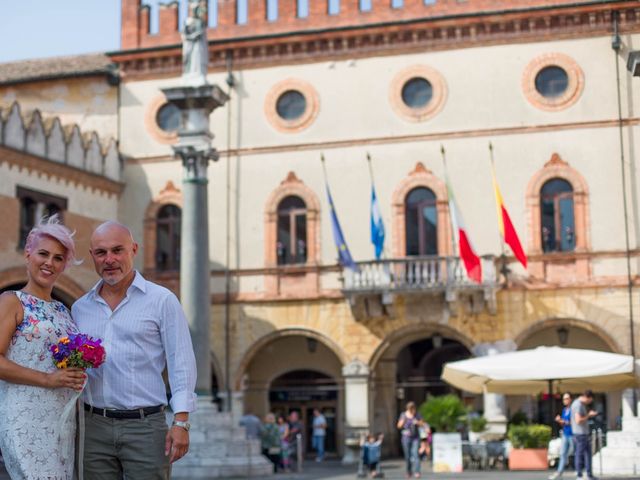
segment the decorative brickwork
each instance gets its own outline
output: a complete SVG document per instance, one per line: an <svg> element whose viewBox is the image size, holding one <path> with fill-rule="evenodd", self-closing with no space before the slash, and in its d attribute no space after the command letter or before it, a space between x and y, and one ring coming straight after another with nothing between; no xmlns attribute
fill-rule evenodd
<svg viewBox="0 0 640 480"><path fill-rule="evenodd" d="M452 244L448 198L445 183L437 177L419 161L412 172L398 185L393 194L392 201L393 231L392 229L393 256L397 258L406 257L406 232L405 228L406 216L405 200L410 191L418 187L426 187L433 191L436 197L437 225L437 238L438 256L452 255Z"/></svg>
<svg viewBox="0 0 640 480"><path fill-rule="evenodd" d="M154 271L156 268L155 258L156 250L156 222L158 213L161 208L166 205L175 205L181 209L183 205L183 199L181 191L169 180L164 187L148 206L146 210L144 220L143 243L143 267L145 271Z"/></svg>
<svg viewBox="0 0 640 480"><path fill-rule="evenodd" d="M250 0L248 22L243 25L236 24L236 1L226 0L219 3L217 28L209 28L208 39L217 41L209 44L209 66L212 71L225 71L228 53L232 54L235 68L241 69L293 63L365 56L466 48L485 45L572 38L611 33L612 11L620 12L620 33L640 32L640 7L633 2L623 1L607 4L579 4L569 1L532 0L515 4L509 0L488 0L469 2L439 1L430 6L420 1L405 2L404 8L391 9L389 4L376 4L371 12L361 12L351 7L342 9L339 15L328 15L324 2L311 2L308 18L297 18L295 0L279 1L278 20L270 23L262 13L264 0ZM122 6L122 52L112 54L111 59L118 63L123 78L179 74L182 67L179 32L161 26L163 34L149 35L148 30L149 8L140 4L140 0L125 0ZM173 26L173 18L167 15L169 23ZM160 46L173 48L152 49Z"/></svg>
<svg viewBox="0 0 640 480"><path fill-rule="evenodd" d="M427 120L438 114L445 104L447 95L447 88L445 80L443 76L432 68L424 65L416 65L407 68L398 73L393 80L390 86L389 95L389 100L394 111L405 119L414 122L419 122ZM430 83L432 90L432 96L425 106L417 108L412 108L406 105L402 97L402 92L406 83L415 78L420 78L425 79Z"/></svg>
<svg viewBox="0 0 640 480"><path fill-rule="evenodd" d="M121 175L121 160L116 141L111 139L102 142L95 132L81 132L77 125L63 126L58 118L43 119L39 111L35 110L28 115L23 115L20 105L15 102L8 108L0 110L0 164L4 162L18 167L37 171L45 175L59 177L75 184L102 191L110 195L114 194L119 195L123 185L119 182Z"/></svg>
<svg viewBox="0 0 640 480"><path fill-rule="evenodd" d="M540 109L548 111L557 111L565 109L576 103L580 97L584 88L584 73L578 64L572 59L566 55L558 53L548 53L538 57L530 62L525 69L522 80L522 88L525 96L531 104ZM544 97L536 88L535 81L539 72L548 67L560 67L566 72L568 79L568 84L564 93L556 97Z"/></svg>
<svg viewBox="0 0 640 480"><path fill-rule="evenodd" d="M272 126L281 132L288 133L295 133L305 129L314 121L318 114L319 110L319 98L315 89L307 82L297 79L286 79L273 86L266 96L264 108L266 117ZM283 119L278 113L276 109L277 102L281 95L289 91L296 91L301 93L304 97L306 102L306 106L305 110L300 117L292 120Z"/></svg>

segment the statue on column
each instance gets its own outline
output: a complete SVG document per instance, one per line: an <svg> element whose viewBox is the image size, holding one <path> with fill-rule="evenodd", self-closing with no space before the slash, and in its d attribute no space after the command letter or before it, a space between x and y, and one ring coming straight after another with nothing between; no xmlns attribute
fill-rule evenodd
<svg viewBox="0 0 640 480"><path fill-rule="evenodd" d="M206 78L208 67L207 16L207 4L206 0L189 0L188 9L188 16L185 22L184 30L182 34L183 44L182 56L183 64L183 82L190 85L197 85L206 84Z"/></svg>

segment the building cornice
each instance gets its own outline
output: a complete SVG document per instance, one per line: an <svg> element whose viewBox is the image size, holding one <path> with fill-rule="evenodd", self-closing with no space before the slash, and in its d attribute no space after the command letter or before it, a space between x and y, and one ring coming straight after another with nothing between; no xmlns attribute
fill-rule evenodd
<svg viewBox="0 0 640 480"><path fill-rule="evenodd" d="M71 166L35 156L4 146L0 146L0 165L5 163L12 167L20 169L26 169L30 172L36 172L39 176L54 177L66 182L92 190L101 192L110 196L113 195L120 196L124 188L124 183L113 181L101 175L91 173Z"/></svg>
<svg viewBox="0 0 640 480"><path fill-rule="evenodd" d="M618 128L621 124L625 127L640 125L640 116L621 120L615 119L609 119L536 125L467 130L448 131L403 135L357 138L341 140L330 140L302 143L281 144L270 146L263 146L247 147L229 150L219 149L220 158L241 156L246 157L257 155L305 151L311 151L350 148L362 146L396 144L418 142L476 138L551 132L567 130L605 128ZM173 155L159 155L161 156L137 157L129 157L124 160L126 164L149 164L169 162L178 162Z"/></svg>
<svg viewBox="0 0 640 480"><path fill-rule="evenodd" d="M549 41L611 34L614 11L619 15L619 30L620 34L640 32L640 6L639 2L619 1L617 2L585 3L539 8L401 20L382 24L357 25L323 29L240 37L239 36L209 41L209 69L211 73L227 70L229 55L233 60L233 68L239 70L286 64L306 63L345 58L358 58L516 43ZM124 81L176 76L182 69L181 47L178 43L153 47L108 53L112 60L120 65L120 72Z"/></svg>

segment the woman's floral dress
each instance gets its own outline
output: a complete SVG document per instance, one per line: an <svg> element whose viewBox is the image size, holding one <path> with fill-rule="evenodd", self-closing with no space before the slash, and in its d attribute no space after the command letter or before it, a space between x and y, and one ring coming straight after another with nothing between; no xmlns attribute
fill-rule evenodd
<svg viewBox="0 0 640 480"><path fill-rule="evenodd" d="M50 389L0 381L0 449L9 475L16 480L69 480L73 478L74 462L75 419L73 415L62 425L61 414L65 406L74 397L74 390L66 388ZM9 346L6 357L17 364L39 371L48 372L55 370L49 347L70 332L78 331L67 308L58 301L47 302L24 292L15 291L24 309L23 321L17 328Z"/></svg>

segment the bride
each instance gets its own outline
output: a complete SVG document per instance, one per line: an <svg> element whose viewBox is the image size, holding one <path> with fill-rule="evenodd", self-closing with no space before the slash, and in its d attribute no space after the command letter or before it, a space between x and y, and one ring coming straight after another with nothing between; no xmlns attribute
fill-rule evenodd
<svg viewBox="0 0 640 480"><path fill-rule="evenodd" d="M85 374L80 368L58 369L54 366L49 346L76 329L67 308L59 302L52 299L52 291L57 278L75 259L75 247L71 232L54 216L33 228L27 238L24 252L28 281L23 290L6 292L0 295L0 446L7 471L13 480L33 479L72 480L74 469L73 447L75 432L75 419L73 415L63 425L60 419L64 406L83 385Z"/></svg>

